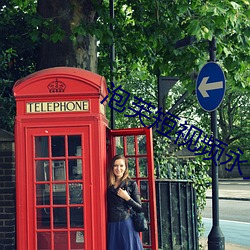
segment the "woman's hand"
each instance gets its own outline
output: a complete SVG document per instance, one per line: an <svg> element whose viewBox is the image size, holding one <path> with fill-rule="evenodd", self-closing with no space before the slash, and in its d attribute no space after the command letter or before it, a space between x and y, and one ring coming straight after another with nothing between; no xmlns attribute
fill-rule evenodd
<svg viewBox="0 0 250 250"><path fill-rule="evenodd" d="M117 192L117 195L123 199L127 201L129 201L131 198L126 190L124 190L121 188L119 188Z"/></svg>

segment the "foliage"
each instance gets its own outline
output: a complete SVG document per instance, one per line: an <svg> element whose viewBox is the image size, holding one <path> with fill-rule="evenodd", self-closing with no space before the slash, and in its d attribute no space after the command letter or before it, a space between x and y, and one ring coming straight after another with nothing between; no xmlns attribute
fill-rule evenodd
<svg viewBox="0 0 250 250"><path fill-rule="evenodd" d="M32 32L34 28L36 18L34 16L34 9L29 9L30 5L24 10L14 4L13 1L8 1L8 3L1 2L0 11L0 32L2 35L2 39L0 39L0 49L2 54L8 54L1 63L2 65L6 60L5 66L0 69L1 77L2 78L14 81L26 75L34 70L35 61L37 56L36 51L38 44L35 44L32 39ZM7 63L9 67L6 67ZM27 8L29 10L27 13Z"/></svg>
<svg viewBox="0 0 250 250"><path fill-rule="evenodd" d="M240 110L230 114L231 109L225 109L232 101L232 96L229 92L234 92L234 100L242 99L248 106L250 101L237 94L244 91L248 96L250 91L249 42L249 1L245 0L229 1L223 1L213 0L208 2L200 1L190 1L186 2L180 1L164 2L155 0L147 1L142 0L138 2L121 0L115 2L115 11L116 17L113 23L115 27L115 32L111 34L107 25L104 33L111 35L108 40L100 39L99 51L100 51L99 61L100 73L104 75L109 79L109 47L113 39L116 47L115 76L115 84L121 84L127 92L131 90L138 96L142 96L144 100L157 105L155 101L157 94L157 75L178 76L181 81L170 93L167 105L168 109L187 89L190 95L173 113L201 129L207 134L211 134L210 123L210 115L202 110L199 106L193 92L195 85L194 77L209 58L209 42L214 36L217 42L216 51L217 60L225 73L228 91L219 111L223 113L219 118L219 139L229 144L229 148L235 147L236 143L240 145L240 140L244 140L238 131L246 131L247 122L249 118L246 112L241 114L245 125L239 130L229 130L228 127L222 126L221 117L225 117L224 122L229 123L229 119L236 121ZM108 1L104 1L100 13L99 24L109 24ZM180 48L175 47L177 41L189 36L196 36L196 42L191 45ZM119 114L116 118L117 127L122 127L135 122L123 117ZM232 145L232 140L227 141L225 137L225 128L232 139L235 135L237 139ZM145 83L150 81L150 87ZM231 96L231 100L226 97Z"/></svg>
<svg viewBox="0 0 250 250"><path fill-rule="evenodd" d="M23 3L22 8L15 5L14 1L1 1L0 8L0 32L1 36L0 43L0 118L0 127L8 131L13 131L14 127L15 103L12 94L12 88L15 81L27 75L35 70L36 52L37 44L33 43L31 35L33 28L30 21L34 20L34 13L35 9L29 3L26 7Z"/></svg>
<svg viewBox="0 0 250 250"><path fill-rule="evenodd" d="M229 89L226 96L225 95L225 100L219 108L218 111L219 115L219 119L221 140L229 144L229 148L233 150L240 146L241 150L249 150L249 143L247 143L247 139L250 135L250 129L249 125L250 117L250 109L249 94L241 90Z"/></svg>
<svg viewBox="0 0 250 250"><path fill-rule="evenodd" d="M239 1L236 2L215 0L207 2L199 1L192 1L186 2L175 0L177 1L168 2L153 0L148 1L142 0L138 2L132 1L116 1L115 10L116 16L114 38L117 58L126 65L128 71L137 64L138 69L142 59L143 66L144 64L151 74L158 75L178 76L184 81L187 87L190 81L189 73L198 72L202 65L209 59L208 46L208 41L214 36L217 41L217 57L226 72L226 78L236 86L240 87L243 86L249 88L249 68L247 73L246 71L248 63L247 59L249 55L249 26L248 11L249 1ZM196 36L197 42L191 46L180 49L175 49L175 42L187 36ZM107 22L107 17L101 16L103 23ZM105 44L105 40L100 41Z"/></svg>
<svg viewBox="0 0 250 250"><path fill-rule="evenodd" d="M238 152L238 147L242 150L244 154L240 159L250 161L250 157L249 153L250 149L249 144L249 120L250 122L249 109L250 102L249 99L249 93L248 91L230 87L228 87L223 101L217 111L217 115L218 139L229 146L224 146L225 150L220 160L220 162L226 161L225 155L231 150ZM179 106L178 110L176 110L177 115L189 123L203 130L203 137L206 135L211 136L211 117L209 113L203 111L198 105L196 99L193 98L193 95L191 95L186 99L186 103ZM225 169L226 165L221 165L219 171L219 176L224 178L228 174ZM233 163L233 160L230 162Z"/></svg>
<svg viewBox="0 0 250 250"><path fill-rule="evenodd" d="M183 150L183 147L175 147L174 143L169 143L168 138L154 134L154 152L155 166L160 170L158 174L159 178L170 179L179 179L191 181L195 190L197 194L197 206L198 210L197 213L199 236L203 235L203 226L202 220L201 213L205 207L206 203L206 189L210 186L211 182L211 178L208 174L209 167L210 169L209 163L205 162L201 157L193 157L191 153L188 158L186 157L176 156L176 152Z"/></svg>

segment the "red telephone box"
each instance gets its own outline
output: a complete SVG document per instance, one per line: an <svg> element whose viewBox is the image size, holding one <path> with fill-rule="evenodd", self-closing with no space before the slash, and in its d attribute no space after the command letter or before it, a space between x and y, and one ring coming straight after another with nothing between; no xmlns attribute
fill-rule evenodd
<svg viewBox="0 0 250 250"><path fill-rule="evenodd" d="M148 249L157 249L157 236L155 198L153 178L153 168L151 135L148 129L109 130L105 112L105 106L99 102L108 94L104 78L98 75L82 69L63 67L41 70L16 82L13 90L16 101L15 143L16 147L16 184L17 250L71 250L75 249L96 250L106 250L106 227L107 223L106 210L106 179L107 157L120 152L122 144L124 147L122 152L134 165L134 171L132 175L137 182L143 196L143 202L149 222L150 230L142 235L144 247ZM134 155L129 152L134 146Z"/></svg>

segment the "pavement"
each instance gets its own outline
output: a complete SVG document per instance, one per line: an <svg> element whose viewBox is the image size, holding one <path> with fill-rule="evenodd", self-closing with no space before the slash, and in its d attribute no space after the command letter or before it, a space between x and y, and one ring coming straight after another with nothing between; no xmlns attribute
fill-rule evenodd
<svg viewBox="0 0 250 250"><path fill-rule="evenodd" d="M243 200L250 201L250 189L242 188L239 193L239 190L225 189L220 189L220 185L234 184L237 185L249 185L250 187L250 180L244 180L241 178L236 178L234 179L220 179L219 182L219 199L238 200ZM250 248L225 242L225 250L250 250ZM205 237L201 238L200 243L202 246L202 250L208 250L207 241L207 239L208 238ZM206 195L207 198L212 198L212 188L211 188L207 190Z"/></svg>
<svg viewBox="0 0 250 250"><path fill-rule="evenodd" d="M246 200L250 201L250 189L242 188L239 193L239 190L229 189L222 189L219 187L219 199L238 200ZM250 188L250 180L244 180L241 178L236 178L234 179L220 179L219 182L219 186L221 185L231 184L240 185L249 185ZM212 188L211 188L207 190L206 195L207 198L212 198Z"/></svg>
<svg viewBox="0 0 250 250"><path fill-rule="evenodd" d="M245 247L238 245L237 245L230 243L225 243L225 250L248 250L250 249L249 247ZM202 244L202 250L208 250L207 240L208 239L204 237L204 239L203 237L200 241L201 246Z"/></svg>

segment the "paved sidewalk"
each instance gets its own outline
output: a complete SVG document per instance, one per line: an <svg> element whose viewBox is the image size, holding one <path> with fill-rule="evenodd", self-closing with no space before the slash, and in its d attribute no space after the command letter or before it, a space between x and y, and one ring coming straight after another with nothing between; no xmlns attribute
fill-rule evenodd
<svg viewBox="0 0 250 250"><path fill-rule="evenodd" d="M246 247L237 245L230 243L225 243L225 250L250 250L250 247ZM204 237L204 238L201 239L200 243L202 246L202 250L208 250L207 240L208 239Z"/></svg>
<svg viewBox="0 0 250 250"><path fill-rule="evenodd" d="M248 191L240 191L240 192L237 190L219 190L219 199L227 199L244 200L250 200L250 192ZM206 197L208 198L212 198L212 189L208 189L206 193Z"/></svg>
<svg viewBox="0 0 250 250"><path fill-rule="evenodd" d="M234 184L238 185L242 187L242 190L226 189L220 189L219 187L219 199L225 199L244 200L250 200L250 180L234 179L225 179L219 181L219 185ZM212 198L212 188L211 188L207 190L206 194L207 198ZM246 187L247 184L248 188L244 188Z"/></svg>

